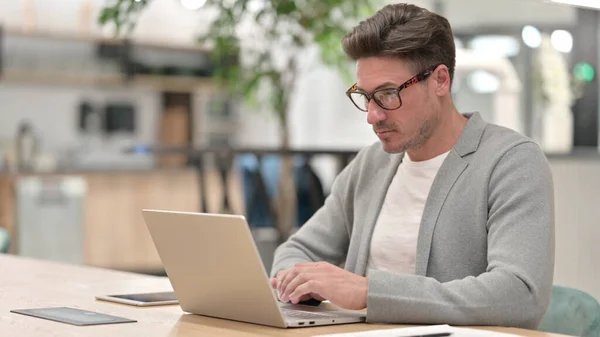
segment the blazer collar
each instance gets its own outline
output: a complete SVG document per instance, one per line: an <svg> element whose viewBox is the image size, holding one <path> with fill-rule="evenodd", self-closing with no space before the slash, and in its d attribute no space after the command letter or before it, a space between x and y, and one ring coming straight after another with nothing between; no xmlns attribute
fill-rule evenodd
<svg viewBox="0 0 600 337"><path fill-rule="evenodd" d="M462 114L469 119L462 133L454 147L459 156L463 157L476 151L480 143L482 136L487 124L481 117L479 113L475 112L469 113Z"/></svg>

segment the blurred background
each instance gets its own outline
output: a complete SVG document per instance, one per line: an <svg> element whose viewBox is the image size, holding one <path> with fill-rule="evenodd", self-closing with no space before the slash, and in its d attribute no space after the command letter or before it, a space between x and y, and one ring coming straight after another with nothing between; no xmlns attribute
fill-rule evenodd
<svg viewBox="0 0 600 337"><path fill-rule="evenodd" d="M376 141L363 113L355 109L343 92L353 83L353 63L338 58L341 47L335 34L318 25L336 15L328 15L307 25L291 52L281 40L261 32L266 22L232 21L230 29L245 36L234 63L246 64L245 76L252 77L253 47L260 45L275 65L262 76L271 80L265 88L247 78L239 83L256 85L253 96L218 79L221 64L211 48L227 48L227 38L201 44L197 37L210 32L211 23L239 1L169 0L112 1L98 0L13 0L0 2L0 226L8 235L0 249L21 256L160 275L164 272L140 213L143 208L242 214L247 216L266 268L270 268L274 247L302 224L322 205L335 177L359 149ZM457 52L457 70L452 93L461 112L479 111L484 119L516 130L536 140L546 153L554 174L556 199L556 283L581 289L600 299L600 271L595 262L600 254L600 208L600 180L598 79L600 16L594 1L492 0L416 0L410 2L447 16L454 29ZM275 1L247 0L247 10L259 13ZM343 22L350 27L370 11L346 5L358 15ZM124 11L131 15L121 28L136 22L126 34L114 24ZM332 1L333 13L343 13L344 1ZM264 92L286 99L275 105ZM300 5L282 9L291 18ZM392 1L373 1L375 9ZM110 8L129 8L116 13Z"/></svg>

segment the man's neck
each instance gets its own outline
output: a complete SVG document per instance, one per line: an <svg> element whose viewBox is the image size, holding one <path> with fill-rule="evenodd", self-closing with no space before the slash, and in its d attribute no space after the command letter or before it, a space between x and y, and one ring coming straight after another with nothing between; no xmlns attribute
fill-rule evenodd
<svg viewBox="0 0 600 337"><path fill-rule="evenodd" d="M421 147L415 150L407 150L407 153L410 157L412 161L422 161L431 159L449 151L452 149L460 137L468 119L458 112L455 107L452 107L450 111L443 113L433 134Z"/></svg>

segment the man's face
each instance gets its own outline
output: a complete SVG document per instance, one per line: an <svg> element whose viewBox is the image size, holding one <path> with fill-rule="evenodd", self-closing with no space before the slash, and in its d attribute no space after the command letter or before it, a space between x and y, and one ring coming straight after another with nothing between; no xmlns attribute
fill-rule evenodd
<svg viewBox="0 0 600 337"><path fill-rule="evenodd" d="M372 99L368 103L367 120L382 143L385 151L389 153L395 153L420 148L431 136L439 123L439 105L436 100L435 89L427 85L428 77L420 83L405 88L400 91L401 106L393 110L385 110ZM382 88L396 88L417 74L401 60L388 58L371 57L359 59L357 63L357 86L360 90L369 93Z"/></svg>

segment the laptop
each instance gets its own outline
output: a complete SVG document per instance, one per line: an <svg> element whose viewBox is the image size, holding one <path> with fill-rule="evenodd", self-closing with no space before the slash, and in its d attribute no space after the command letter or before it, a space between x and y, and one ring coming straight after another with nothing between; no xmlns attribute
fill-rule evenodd
<svg viewBox="0 0 600 337"><path fill-rule="evenodd" d="M247 222L244 216L155 210L144 209L142 213L143 217L182 310L194 314L282 328L315 326L364 322L366 317L364 312L294 304L281 302L271 286Z"/></svg>

